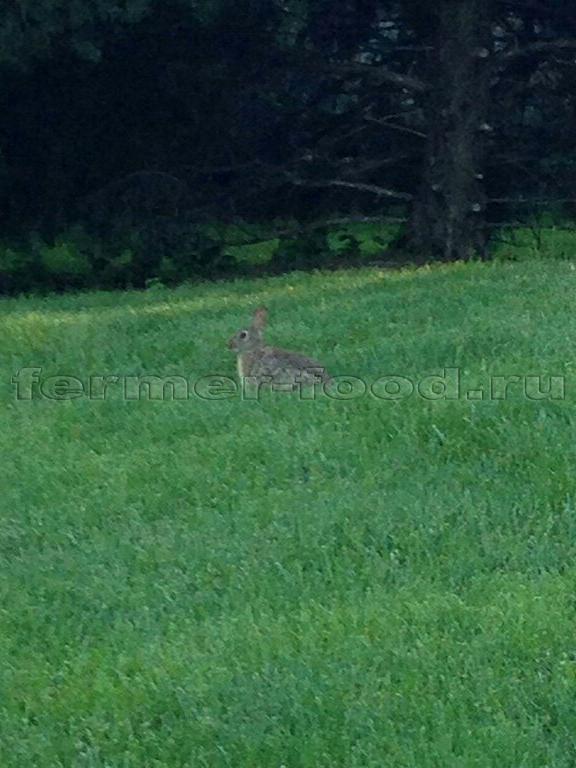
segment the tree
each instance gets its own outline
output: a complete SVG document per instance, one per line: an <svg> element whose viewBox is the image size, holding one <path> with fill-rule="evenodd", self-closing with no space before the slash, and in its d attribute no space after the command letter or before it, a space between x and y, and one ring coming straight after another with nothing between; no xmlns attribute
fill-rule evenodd
<svg viewBox="0 0 576 768"><path fill-rule="evenodd" d="M412 253L443 260L465 259L475 254L485 255L487 236L485 223L486 193L484 182L487 137L492 128L489 123L491 27L494 5L488 0L439 0L431 13L427 73L429 80L423 99L427 136L423 160L422 180L416 192L411 217L401 246Z"/></svg>
<svg viewBox="0 0 576 768"><path fill-rule="evenodd" d="M491 209L490 190L498 185L501 197L511 190L510 172L505 179L499 167L516 162L515 172L525 190L528 179L519 166L515 132L521 122L525 139L531 134L531 157L521 163L530 170L529 187L542 187L544 183L534 121L535 115L561 115L564 122L574 119L574 100L571 94L575 60L576 39L575 18L569 3L552 0L439 0L434 3L422 3L417 0L355 4L361 23L354 34L349 33L353 2L348 0L340 25L332 18L329 38L325 32L319 46L311 31L308 38L316 48L317 58L302 55L303 67L312 59L312 67L340 85L340 94L349 96L346 118L333 116L332 124L341 123L341 137L356 133L355 178L318 178L318 167L345 168L334 149L339 139L332 133L330 158L315 151L326 144L321 138L308 154L318 162L305 170L306 182L293 172L296 183L352 190L377 196L380 201L411 199L408 224L396 246L416 258L452 260L486 255ZM366 135L366 121L375 130L385 132L386 144ZM547 82L548 106L540 91L543 79ZM561 135L562 126L554 119L554 137ZM528 108L532 109L532 126L525 124Z"/></svg>

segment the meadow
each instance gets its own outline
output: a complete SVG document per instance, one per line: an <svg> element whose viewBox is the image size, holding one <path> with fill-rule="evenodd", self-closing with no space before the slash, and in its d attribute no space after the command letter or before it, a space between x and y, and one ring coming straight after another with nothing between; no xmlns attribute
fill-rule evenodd
<svg viewBox="0 0 576 768"><path fill-rule="evenodd" d="M372 268L134 291L7 299L0 301L0 435L2 462L0 510L0 766L9 768L570 768L576 763L576 564L575 403L576 273L571 262L526 259L517 263L486 263L392 270ZM35 386L32 399L16 399L12 377L23 367L40 368L42 376L235 376L235 362L225 343L263 302L270 308L269 341L319 357L334 375L351 375L369 382L388 374L417 380L458 367L464 387L457 399L355 397L348 400L323 395L311 401L284 393L263 392L260 398L125 400L113 387L109 398L55 400ZM521 386L510 386L503 398L474 399L493 376L564 377L562 397L529 397Z"/></svg>

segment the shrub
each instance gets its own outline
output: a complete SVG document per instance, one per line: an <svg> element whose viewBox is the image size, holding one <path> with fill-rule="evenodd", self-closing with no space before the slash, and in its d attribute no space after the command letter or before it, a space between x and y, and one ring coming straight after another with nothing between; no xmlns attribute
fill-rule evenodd
<svg viewBox="0 0 576 768"><path fill-rule="evenodd" d="M0 245L0 293L16 293L30 290L35 286L34 281L34 277L36 273L34 254L32 250L21 247L17 247L5 245Z"/></svg>
<svg viewBox="0 0 576 768"><path fill-rule="evenodd" d="M63 290L71 288L101 287L110 288L144 287L153 280L174 284L187 279L214 277L231 271L236 262L234 257L225 253L221 243L192 224L178 221L156 220L148 226L140 228L123 226L119 223L112 225L107 233L92 233L81 226L72 226L52 239L34 232L18 243L0 244L0 293L15 293L33 290Z"/></svg>
<svg viewBox="0 0 576 768"><path fill-rule="evenodd" d="M272 258L272 265L282 270L295 269L307 269L327 264L330 260L331 254L327 230L323 228L314 230L297 238L282 238Z"/></svg>
<svg viewBox="0 0 576 768"><path fill-rule="evenodd" d="M40 250L40 262L45 271L48 278L56 287L83 286L88 284L93 273L92 267L88 255L74 242L60 238L54 245L43 245Z"/></svg>
<svg viewBox="0 0 576 768"><path fill-rule="evenodd" d="M318 267L334 266L338 264L347 264L360 262L362 258L361 244L358 238L345 231L330 232L328 228L322 228L313 230L296 239L285 239L281 240L272 260L273 264L280 269L307 269Z"/></svg>
<svg viewBox="0 0 576 768"><path fill-rule="evenodd" d="M107 239L105 250L107 257L102 271L108 281L120 281L142 287L151 279L158 278L163 282L172 283L196 277L213 277L228 270L234 265L234 259L224 253L221 242L204 233L194 223L162 217L157 217L139 227L117 224Z"/></svg>

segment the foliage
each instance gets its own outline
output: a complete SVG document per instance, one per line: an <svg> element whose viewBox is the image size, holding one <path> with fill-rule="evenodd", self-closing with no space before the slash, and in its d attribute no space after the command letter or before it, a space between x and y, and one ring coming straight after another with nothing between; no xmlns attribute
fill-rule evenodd
<svg viewBox="0 0 576 768"><path fill-rule="evenodd" d="M573 261L576 253L576 229L571 227L563 228L537 226L532 228L525 227L506 230L502 233L500 240L496 243L493 252L494 258L510 258L514 260L522 260L538 258L549 259L547 258L562 259Z"/></svg>
<svg viewBox="0 0 576 768"><path fill-rule="evenodd" d="M192 277L213 277L223 273L230 268L232 261L223 251L221 243L205 232L198 225L185 221L163 217L154 217L138 226L125 226L121 224L105 239L110 248L121 246L125 260L130 253L129 274L130 281L139 286L152 277L158 277L167 282L176 282ZM105 273L109 274L108 264L104 267Z"/></svg>
<svg viewBox="0 0 576 768"><path fill-rule="evenodd" d="M308 269L313 266L317 266L327 262L330 258L330 249L328 241L328 231L324 228L320 228L298 238L281 238L272 260L274 265L282 269Z"/></svg>
<svg viewBox="0 0 576 768"><path fill-rule="evenodd" d="M76 226L49 240L33 232L26 241L0 246L0 293L16 293L34 290L56 290L93 287L120 288L129 286L142 287L151 279L157 278L168 284L190 279L213 277L229 272L233 263L232 258L224 253L222 244L196 226L181 227L169 222L167 227L125 228L116 228L106 237L98 237L81 226Z"/></svg>
<svg viewBox="0 0 576 768"><path fill-rule="evenodd" d="M362 262L363 258L361 239L350 231L342 230L337 227L331 231L331 227L320 227L294 238L284 238L280 240L278 247L271 260L271 265L282 270L295 269L308 269L326 266L346 266L356 265Z"/></svg>
<svg viewBox="0 0 576 768"><path fill-rule="evenodd" d="M54 53L63 42L82 59L93 62L99 62L105 39L105 30L109 34L125 24L133 24L141 20L152 8L154 0L91 0L87 2L62 3L51 0L16 0L2 4L0 11L0 64L8 63L14 66L25 66L37 59L43 59Z"/></svg>
<svg viewBox="0 0 576 768"><path fill-rule="evenodd" d="M57 239L53 245L41 245L39 249L40 263L49 278L61 280L65 283L73 285L77 280L81 283L86 281L92 273L92 266L86 252L77 245L73 240Z"/></svg>
<svg viewBox="0 0 576 768"><path fill-rule="evenodd" d="M183 281L222 277L233 274L258 274L263 271L276 272L316 269L324 267L353 267L378 262L386 263L390 258L389 246L398 234L398 225L352 223L343 227L337 226L314 230L301 236L270 239L271 228L263 226L222 226L199 225L183 228L175 227L157 239L152 232L141 232L135 229L113 230L107 238L101 239L80 226L73 227L50 241L33 232L26 241L0 243L0 294L4 294L97 287L104 288L145 287L154 282L172 286ZM542 219L529 228L517 227L502 231L495 241L491 255L498 260L573 259L576 252L576 233L567 225L558 224ZM249 232L263 240L244 245L237 245ZM280 229L290 224L275 222Z"/></svg>
<svg viewBox="0 0 576 768"><path fill-rule="evenodd" d="M3 382L0 425L3 483L1 530L1 631L0 761L3 768L232 766L382 767L568 768L573 762L575 674L574 644L576 556L574 368L565 347L576 331L573 296L576 274L566 262L475 264L407 270L357 270L133 292L116 292L1 300L0 378ZM307 351L326 361L332 373L357 375L369 382L386 373L421 378L458 365L466 392L487 385L489 376L565 375L566 401L528 400L512 385L508 399L402 400L301 401L277 392L256 402L238 400L128 401L111 382L107 399L15 401L9 380L23 366L40 366L42 383L50 376L181 375L193 381L212 372L235 377L235 365L225 341L261 302L270 305L270 342Z"/></svg>

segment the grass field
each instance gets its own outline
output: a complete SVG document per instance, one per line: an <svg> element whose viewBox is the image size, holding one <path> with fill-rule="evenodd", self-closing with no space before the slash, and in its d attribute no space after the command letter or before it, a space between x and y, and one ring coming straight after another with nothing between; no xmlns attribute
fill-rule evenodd
<svg viewBox="0 0 576 768"><path fill-rule="evenodd" d="M6 300L0 302L1 471L0 564L0 765L4 768L570 768L576 764L576 565L575 272L570 262L527 261L391 271L363 270L134 292ZM258 402L239 399L125 400L113 386L105 399L50 400L35 386L33 400L16 400L11 378L22 367L41 367L40 376L144 375L235 376L235 364L225 342L263 301L271 308L269 340L322 358L332 373L354 375L369 383L388 373L416 380L459 367L464 388L457 399L357 397L343 401L320 393L315 402L266 391ZM534 399L513 385L505 399L468 400L466 392L486 388L491 376L565 376L564 399Z"/></svg>

